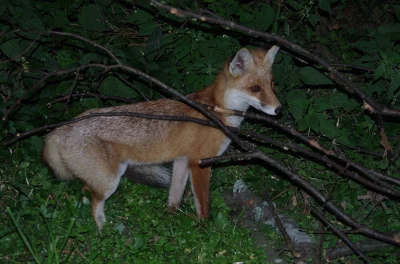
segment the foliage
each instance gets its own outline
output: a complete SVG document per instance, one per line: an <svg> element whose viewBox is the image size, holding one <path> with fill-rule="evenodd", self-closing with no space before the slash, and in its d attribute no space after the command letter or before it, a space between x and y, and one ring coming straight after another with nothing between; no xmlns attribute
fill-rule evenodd
<svg viewBox="0 0 400 264"><path fill-rule="evenodd" d="M1 67L0 71L1 115L7 115L7 120L1 120L0 140L4 141L19 133L72 118L87 109L117 105L122 102L88 97L71 97L69 101L54 101L61 96L76 92L93 93L142 100L141 93L152 99L162 97L157 88L137 77L123 73L106 72L92 68L40 82L44 74L73 68L91 63L114 63L108 54L81 40L44 34L51 30L77 34L107 47L123 62L147 73L185 94L200 90L212 82L224 61L241 46L265 46L262 42L201 21L186 20L157 9L146 1L121 1L99 0L57 1L10 0L0 3L0 47ZM62 183L55 181L40 160L43 135L39 134L0 150L0 190L5 194L0 198L1 212L1 260L11 262L106 262L112 260L120 262L145 261L152 263L169 262L205 262L232 263L236 261L249 261L260 263L264 258L259 250L252 248L247 231L234 226L226 231L223 227L228 215L220 196L220 190L229 188L236 177L245 177L250 184L261 193L266 190L272 192L281 208L295 208L294 216L300 220L309 221L298 212L308 209L298 190L266 168L254 164L243 170L243 174L230 177L228 171L219 171L213 180L212 195L213 207L211 219L208 223L199 223L189 217L194 211L189 201L183 208L184 213L169 215L165 210L166 192L124 182L107 205L107 214L111 219L106 226L104 237L98 239L88 205L81 203L80 182ZM343 63L366 67L367 71L349 71L349 76L357 82L364 92L383 105L399 108L400 66L400 6L364 2L355 6L349 1L326 0L312 1L252 1L214 0L192 1L172 1L171 4L189 7L194 10L205 10L255 29L278 34L337 63ZM274 66L276 91L285 108L281 121L314 138L328 148L340 147L348 157L372 169L382 170L398 178L397 168L380 155L383 150L374 117L363 111L361 102L335 84L316 66L305 63L302 58L280 53ZM324 167L295 154L284 152L264 146L263 150L309 179L325 193L332 193L332 198L347 212L368 225L384 231L399 230L399 206L393 202L375 203L371 200L358 200L358 196L367 193L361 186L344 178L339 177ZM387 118L385 125L390 142L394 147L400 130L397 119ZM246 126L281 139L282 135L273 130L246 123ZM311 233L315 231L316 221L311 226L305 221L302 226ZM361 21L357 14L368 13L372 21ZM373 257L379 261L391 254L389 250ZM6 112L20 99L24 101L10 113ZM328 243L336 243L336 238L330 237ZM356 14L350 22L348 12Z"/></svg>

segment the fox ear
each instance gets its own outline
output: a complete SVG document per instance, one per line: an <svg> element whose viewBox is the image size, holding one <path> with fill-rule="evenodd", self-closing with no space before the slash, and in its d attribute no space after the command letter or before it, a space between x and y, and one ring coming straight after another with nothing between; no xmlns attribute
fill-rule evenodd
<svg viewBox="0 0 400 264"><path fill-rule="evenodd" d="M248 49L245 48L241 48L236 54L229 66L229 70L230 74L234 77L237 77L243 75L243 74L254 66L253 56L251 54Z"/></svg>
<svg viewBox="0 0 400 264"><path fill-rule="evenodd" d="M273 47L269 49L264 59L264 64L266 68L271 68L274 62L274 60L278 51L279 51L279 47L277 46L273 46Z"/></svg>

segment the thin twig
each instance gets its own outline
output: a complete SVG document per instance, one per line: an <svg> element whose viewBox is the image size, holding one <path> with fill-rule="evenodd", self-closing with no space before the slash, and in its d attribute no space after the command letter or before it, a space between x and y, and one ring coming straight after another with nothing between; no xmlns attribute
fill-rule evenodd
<svg viewBox="0 0 400 264"><path fill-rule="evenodd" d="M70 92L66 103L64 104L68 105L70 101L72 95L76 86L78 78L79 78L79 72L80 74L79 70L74 74L76 74L76 78L75 76L74 81L71 87L71 91Z"/></svg>
<svg viewBox="0 0 400 264"><path fill-rule="evenodd" d="M264 192L263 195L268 204L272 216L273 216L275 223L282 235L285 241L288 248L291 252L294 257L297 258L301 257L301 252L297 250L296 249L293 242L288 234L279 217L275 210L275 208L270 196L268 192Z"/></svg>
<svg viewBox="0 0 400 264"><path fill-rule="evenodd" d="M121 74L116 73L115 74L118 78L120 80L126 85L130 87L136 91L145 101L149 101L149 98L137 87L120 75Z"/></svg>
<svg viewBox="0 0 400 264"><path fill-rule="evenodd" d="M354 253L361 259L365 262L368 263L372 261L367 257L352 243L350 239L335 226L331 223L329 221L323 214L316 209L315 208L311 208L312 213L326 226L336 235L350 248L351 248Z"/></svg>
<svg viewBox="0 0 400 264"><path fill-rule="evenodd" d="M49 32L45 32L41 33L44 35L48 35L48 34L52 35L65 36L72 38L78 39L84 42L86 42L103 51L107 53L118 65L122 65L121 61L108 49L97 43L88 39L75 34L63 32L53 31L47 31Z"/></svg>
<svg viewBox="0 0 400 264"><path fill-rule="evenodd" d="M8 59L1 62L0 61L0 65L1 65L9 61L13 61L17 59L18 58L19 58L30 50L37 41L41 38L42 34L40 33L38 33L38 35L31 43L26 49L17 55L13 57Z"/></svg>

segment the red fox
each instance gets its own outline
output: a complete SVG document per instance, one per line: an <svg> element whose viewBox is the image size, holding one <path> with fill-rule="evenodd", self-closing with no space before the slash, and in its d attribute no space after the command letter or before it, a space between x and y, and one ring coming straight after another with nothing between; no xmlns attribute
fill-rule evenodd
<svg viewBox="0 0 400 264"><path fill-rule="evenodd" d="M188 178L190 178L198 218L207 218L209 207L209 186L211 169L199 167L199 159L220 155L227 149L230 139L218 129L193 123L117 116L112 117L96 117L57 128L46 136L43 152L43 157L59 178L66 179L79 178L85 182L85 188L91 192L91 203L92 213L100 234L105 220L104 203L115 191L122 175L153 186L164 187L170 186L168 201L168 205L172 210L179 206ZM227 109L245 111L251 106L272 116L280 113L282 107L275 95L271 69L279 47L274 46L266 52L260 49L250 51L245 48L240 49L231 60L227 61L213 83L208 87L198 92L188 95L190 99L201 103ZM202 114L181 102L167 99L108 108L88 110L77 117L94 113L117 112L138 112L148 114L187 116L206 119ZM218 115L225 125L237 127L241 124L243 117ZM172 176L169 170L159 164L173 161Z"/></svg>

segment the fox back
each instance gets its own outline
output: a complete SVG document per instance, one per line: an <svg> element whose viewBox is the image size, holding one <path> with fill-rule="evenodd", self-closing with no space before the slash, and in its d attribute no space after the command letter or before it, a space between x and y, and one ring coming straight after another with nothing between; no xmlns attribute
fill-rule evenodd
<svg viewBox="0 0 400 264"><path fill-rule="evenodd" d="M79 178L85 182L85 188L91 191L91 206L93 216L100 232L105 221L104 203L115 191L123 174L136 181L158 187L170 187L168 201L168 205L172 210L178 208L188 179L190 177L198 218L207 218L209 205L209 188L211 169L199 167L199 159L221 155L230 144L230 140L218 129L187 122L169 121L122 116L91 118L57 128L46 136L43 157L59 178L66 179ZM276 115L282 108L273 91L273 78L271 72L272 65L279 48L274 46L267 52L261 49L250 51L245 48L240 49L233 58L228 60L212 84L199 92L188 95L188 98L197 102L227 109L245 111L251 106L267 114ZM90 109L77 117L96 113L119 112L132 112L148 114L185 116L206 119L202 114L183 103L167 99L101 109ZM218 115L225 125L238 127L242 121L243 117ZM172 173L159 164L173 161Z"/></svg>

